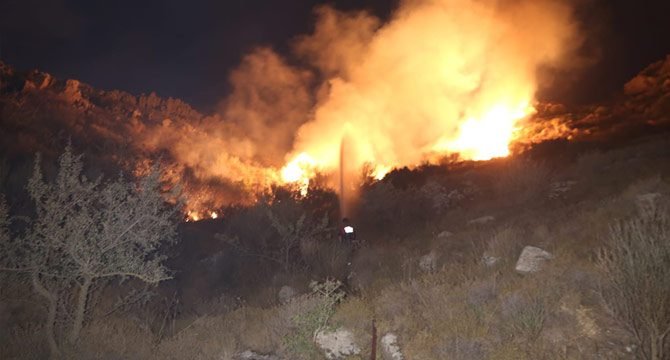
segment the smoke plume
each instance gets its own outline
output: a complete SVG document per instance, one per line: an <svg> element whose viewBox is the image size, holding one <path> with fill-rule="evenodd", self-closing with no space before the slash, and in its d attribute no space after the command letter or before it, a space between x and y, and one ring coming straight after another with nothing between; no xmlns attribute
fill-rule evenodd
<svg viewBox="0 0 670 360"><path fill-rule="evenodd" d="M167 122L147 133L145 143L149 148L169 151L176 161L187 166L199 180L224 179L231 183L241 183L247 188L262 188L281 181L299 181L316 170L337 176L342 139L347 136L347 171L358 172L367 164L380 176L393 167L418 165L439 155L459 153L462 158L477 159L505 156L518 131L522 119L533 112L534 97L538 87L538 70L562 66L581 42L569 3L554 0L404 0L386 23L366 12L342 12L327 6L317 7L314 32L294 39L290 61L269 48L258 48L243 58L239 67L230 74L232 94L221 102L219 114L177 127Z"/></svg>

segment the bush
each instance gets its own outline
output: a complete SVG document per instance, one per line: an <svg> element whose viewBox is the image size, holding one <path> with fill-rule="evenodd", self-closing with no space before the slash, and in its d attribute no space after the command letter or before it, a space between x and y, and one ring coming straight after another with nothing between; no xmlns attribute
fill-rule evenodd
<svg viewBox="0 0 670 360"><path fill-rule="evenodd" d="M543 163L520 159L513 159L506 162L500 173L496 174L496 179L494 185L497 194L508 202L515 204L520 204L528 201L532 201L536 200L547 192L551 176L551 170Z"/></svg>
<svg viewBox="0 0 670 360"><path fill-rule="evenodd" d="M310 286L312 290L310 297L314 302L312 307L301 313L295 316L292 320L294 327L294 331L285 338L284 342L287 349L295 356L299 358L313 359L319 353L314 344L315 335L326 328L328 321L335 311L335 306L343 300L345 295L342 289L342 285L339 281L327 280L322 283L313 282Z"/></svg>
<svg viewBox="0 0 670 360"><path fill-rule="evenodd" d="M604 275L600 292L602 300L613 317L620 321L633 335L639 343L640 352L645 359L656 360L665 359L669 354L667 336L670 332L670 219L667 204L649 203L641 207L637 216L611 225L607 245L598 253L598 264Z"/></svg>

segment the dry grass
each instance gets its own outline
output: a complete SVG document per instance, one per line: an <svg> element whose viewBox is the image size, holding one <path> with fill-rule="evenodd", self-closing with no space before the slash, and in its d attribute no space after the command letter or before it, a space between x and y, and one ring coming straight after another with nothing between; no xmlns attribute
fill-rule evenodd
<svg viewBox="0 0 670 360"><path fill-rule="evenodd" d="M605 242L612 219L627 218L637 211L637 195L656 192L670 196L667 179L670 172L667 160L670 154L663 144L637 145L631 149L584 155L568 169L552 169L540 163L517 162L508 164L502 181L492 188L493 179L497 179L499 166L474 168L466 175L453 176L460 181L467 177L482 189L477 198L462 201L458 206L438 212L422 208L430 199L412 199L416 189L398 190L385 185L369 196L364 214L378 219L361 226L361 233L370 246L355 251L348 266L349 253L335 242L317 242L301 245L308 270L303 273L264 275L245 274L243 279L253 279L244 290L246 303L235 302L235 295L213 298L197 305L198 315L178 314L178 325L161 336L141 321L133 322L124 317L88 326L83 341L77 350L82 358L230 359L238 352L249 349L262 353L274 353L297 359L301 356L290 355L286 339L298 333L295 318L314 309L314 299L304 295L285 305L277 305L276 296L281 284L304 290L310 280L332 276L348 280L349 297L337 307L329 324L352 329L363 351L359 358L366 358L370 350L370 322L376 318L379 335L392 332L398 335L401 348L407 359L615 359L633 357L624 349L635 341L610 316L594 291L602 278L595 265L596 251ZM16 358L20 347L27 344L39 359L45 350L38 332L18 327L2 340L0 358ZM525 245L535 245L551 252L554 256L539 273L523 275L514 272L514 264ZM552 179L574 179L578 183L560 199L547 199L545 190ZM418 258L434 250L439 260L435 273L425 274L418 270ZM496 216L494 223L479 227L467 226L467 220L489 214ZM487 266L481 261L484 255L501 258L494 266ZM436 235L444 230L452 231L453 237L437 239ZM397 208L406 200L409 204L401 214ZM256 263L249 263L244 271L252 271ZM313 352L306 358L317 359L320 355ZM440 184L449 185L451 178L447 177Z"/></svg>
<svg viewBox="0 0 670 360"><path fill-rule="evenodd" d="M605 274L602 289L602 298L608 309L616 319L620 320L635 337L639 344L641 353L645 359L654 360L664 359L670 355L670 268L670 211L667 202L660 203L652 201L639 202L640 210L637 216L614 224L610 229L607 246L603 248L598 257L598 264Z"/></svg>

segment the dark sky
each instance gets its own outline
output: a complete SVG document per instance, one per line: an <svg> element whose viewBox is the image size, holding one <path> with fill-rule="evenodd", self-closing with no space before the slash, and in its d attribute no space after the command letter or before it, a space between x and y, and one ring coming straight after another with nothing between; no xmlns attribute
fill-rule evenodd
<svg viewBox="0 0 670 360"><path fill-rule="evenodd" d="M120 89L136 94L154 91L161 96L181 98L203 111L209 111L228 92L227 75L249 49L258 45L269 45L285 54L288 41L296 35L310 31L314 21L312 10L319 0L214 0L102 1L80 0L0 0L0 57L9 64L22 70L37 68L63 78L76 78L101 89ZM583 101L599 100L618 90L625 81L651 62L661 59L670 52L670 0L575 0L588 33L592 34L589 53L598 54L599 62L590 69L578 86L564 88L555 95L568 101L577 98ZM338 0L328 2L340 9L369 9L383 18L389 14L397 0Z"/></svg>

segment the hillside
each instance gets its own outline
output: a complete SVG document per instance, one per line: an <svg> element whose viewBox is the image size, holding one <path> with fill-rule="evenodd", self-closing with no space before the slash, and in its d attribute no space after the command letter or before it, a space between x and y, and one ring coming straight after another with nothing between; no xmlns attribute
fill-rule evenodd
<svg viewBox="0 0 670 360"><path fill-rule="evenodd" d="M314 184L304 197L294 189L277 187L250 205L221 204L225 217L180 224L178 244L166 251L175 278L151 289L132 281L112 281L96 292L80 342L63 347L65 359L275 359L370 358L372 343L382 359L623 359L652 358L647 315L652 314L661 326L669 326L670 180L670 57L649 67L625 85L623 94L611 103L571 110L560 105L541 104L527 131L542 131L540 124L555 124L571 137L534 144L515 156L487 161L453 162L393 171L382 180L362 183L353 222L360 245L339 241L338 199L333 191ZM109 173L118 168L134 171L139 163L163 151L142 141L148 129L172 126L183 128L213 121L177 99L163 100L154 95L136 97L119 91L99 91L72 80L62 82L40 72L21 74L4 65L0 69L0 108L4 162L2 186L12 213L30 212L19 194L32 168L32 153L37 149L55 158L69 138L93 173ZM0 285L0 359L44 358L49 354L41 332L45 313L25 281L2 272ZM205 179L187 175L194 170L163 153L176 177L186 182L187 190L198 188ZM633 257L616 257L602 249L617 249L632 234ZM656 342L656 359L668 358L668 342ZM243 200L239 186L224 190ZM518 263L523 252L533 255L528 263ZM630 275L623 284L611 281L621 274ZM617 304L624 304L629 313L617 312Z"/></svg>

